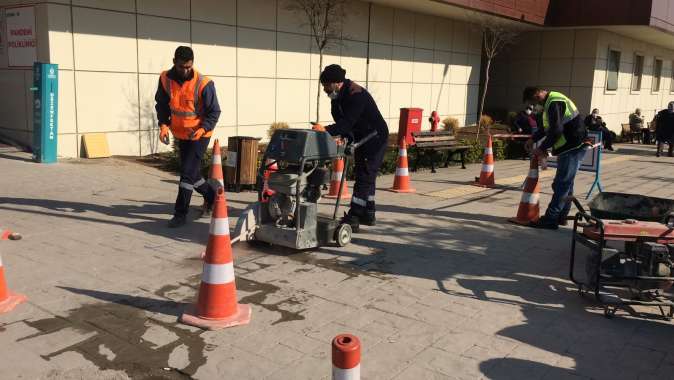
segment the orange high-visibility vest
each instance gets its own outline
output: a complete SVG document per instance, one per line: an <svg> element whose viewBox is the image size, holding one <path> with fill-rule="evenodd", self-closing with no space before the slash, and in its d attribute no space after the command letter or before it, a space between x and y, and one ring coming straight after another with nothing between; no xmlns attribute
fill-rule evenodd
<svg viewBox="0 0 674 380"><path fill-rule="evenodd" d="M160 77L162 85L165 91L169 96L169 105L171 112L171 122L170 129L175 138L184 140L189 138L190 134L201 125L203 105L202 102L202 93L204 88L211 80L207 77L202 75L195 70L192 79L183 83L182 85L168 77L168 71L162 72ZM209 138L212 134L212 130L203 135Z"/></svg>

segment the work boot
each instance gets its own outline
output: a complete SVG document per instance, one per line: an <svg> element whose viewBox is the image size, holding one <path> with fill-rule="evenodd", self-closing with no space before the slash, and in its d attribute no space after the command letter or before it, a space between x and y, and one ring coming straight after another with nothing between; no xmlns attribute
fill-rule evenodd
<svg viewBox="0 0 674 380"><path fill-rule="evenodd" d="M204 202L200 210L200 213L199 218L204 218L211 217L212 215L212 211L213 205L208 203L205 199Z"/></svg>
<svg viewBox="0 0 674 380"><path fill-rule="evenodd" d="M360 221L359 217L349 213L345 213L343 218L341 219L340 223L343 224L349 224L351 227L353 233L355 233L359 232Z"/></svg>
<svg viewBox="0 0 674 380"><path fill-rule="evenodd" d="M185 225L187 221L186 216L182 215L174 215L172 219L168 221L168 227L171 228L177 228L182 226Z"/></svg>
<svg viewBox="0 0 674 380"><path fill-rule="evenodd" d="M547 219L546 220L545 216L541 218L536 222L530 222L528 226L531 227L541 229L557 230L559 227L559 221L554 222Z"/></svg>
<svg viewBox="0 0 674 380"><path fill-rule="evenodd" d="M369 226L375 226L376 224L376 220L375 213L373 212L367 211L363 217L359 217L359 221L361 225L362 224Z"/></svg>
<svg viewBox="0 0 674 380"><path fill-rule="evenodd" d="M658 142L657 144L656 153L656 157L660 157L661 152L662 148L662 143Z"/></svg>

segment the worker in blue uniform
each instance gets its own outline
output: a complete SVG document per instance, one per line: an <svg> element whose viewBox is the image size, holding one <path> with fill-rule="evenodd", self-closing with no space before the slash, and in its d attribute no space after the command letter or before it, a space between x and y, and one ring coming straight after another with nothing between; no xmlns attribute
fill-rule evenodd
<svg viewBox="0 0 674 380"><path fill-rule="evenodd" d="M326 67L319 77L324 91L331 98L331 112L335 123L325 127L315 124L313 129L320 130L325 130L333 136L340 136L352 141L357 142L376 131L376 136L366 142L356 150L354 155L355 165L355 182L349 211L345 215L342 221L351 225L352 229L357 232L361 224L371 226L375 225L375 200L376 178L382 164L388 141L388 127L371 94L364 88L358 84L346 78L346 71L338 65L334 64Z"/></svg>

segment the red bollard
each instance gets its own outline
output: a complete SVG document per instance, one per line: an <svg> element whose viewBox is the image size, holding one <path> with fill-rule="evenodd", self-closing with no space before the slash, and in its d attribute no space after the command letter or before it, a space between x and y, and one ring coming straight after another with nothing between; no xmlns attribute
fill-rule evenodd
<svg viewBox="0 0 674 380"><path fill-rule="evenodd" d="M332 361L333 365L332 376L332 380L360 380L361 345L358 337L350 334L340 334L333 339L332 344Z"/></svg>

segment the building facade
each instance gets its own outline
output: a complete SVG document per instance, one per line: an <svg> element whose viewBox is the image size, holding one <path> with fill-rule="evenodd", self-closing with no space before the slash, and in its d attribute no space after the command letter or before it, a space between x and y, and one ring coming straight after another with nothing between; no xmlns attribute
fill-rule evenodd
<svg viewBox="0 0 674 380"><path fill-rule="evenodd" d="M173 52L178 45L192 45L196 55L195 68L215 81L222 114L214 135L220 138L236 135L264 137L273 122L285 122L298 129L315 120L319 69L317 51L304 16L286 8L291 0L61 0L39 1L0 0L0 83L10 96L0 106L0 137L28 146L32 143L32 60L59 64L58 152L61 157L81 157L83 134L104 132L113 155L145 155L169 149L158 142L154 98L160 71L171 68ZM667 0L616 0L608 10L601 1L559 0L357 0L348 2L341 38L325 53L324 64L339 63L347 70L347 76L369 88L392 131L396 131L401 107L422 107L426 118L434 109L443 117L456 117L463 126L477 121L479 92L482 84L482 38L478 20L504 21L521 30L520 39L496 59L487 95L487 109L519 111L523 86L536 85L566 93L574 99L584 114L597 107L609 125L616 132L638 106L648 118L674 98L673 66L674 56L674 3ZM329 99L321 93L320 118L322 123L330 123ZM15 10L28 6L33 17L17 19Z"/></svg>

